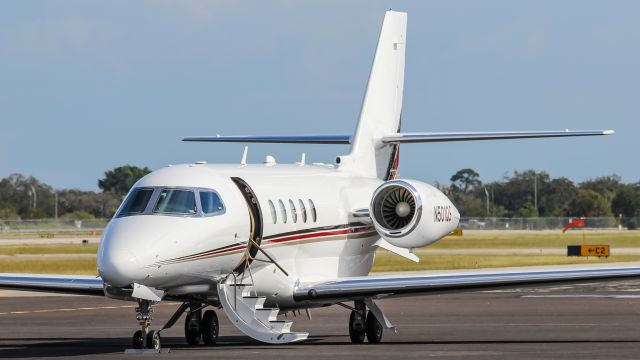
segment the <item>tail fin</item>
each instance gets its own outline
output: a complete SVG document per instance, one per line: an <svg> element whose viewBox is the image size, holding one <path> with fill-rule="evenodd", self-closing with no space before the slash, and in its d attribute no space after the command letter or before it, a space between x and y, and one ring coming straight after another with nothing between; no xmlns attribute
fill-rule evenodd
<svg viewBox="0 0 640 360"><path fill-rule="evenodd" d="M386 144L381 141L382 137L399 132L403 97L405 54L407 14L403 12L397 12L389 10L385 15L361 110L358 124L352 142L351 154L340 157L341 168L367 176L387 179L391 177L397 165L398 144Z"/></svg>

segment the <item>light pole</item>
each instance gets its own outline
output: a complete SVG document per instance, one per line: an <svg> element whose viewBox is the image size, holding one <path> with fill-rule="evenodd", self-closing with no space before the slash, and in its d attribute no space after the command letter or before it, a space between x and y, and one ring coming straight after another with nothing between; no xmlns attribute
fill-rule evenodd
<svg viewBox="0 0 640 360"><path fill-rule="evenodd" d="M491 203L492 217L495 217L495 199L493 185L491 188Z"/></svg>
<svg viewBox="0 0 640 360"><path fill-rule="evenodd" d="M31 191L33 198L33 206L32 204L33 209L36 209L37 203L37 198L36 191L33 185L30 185Z"/></svg>
<svg viewBox="0 0 640 360"><path fill-rule="evenodd" d="M489 193L486 187L484 187L484 191L486 196L486 217L489 217Z"/></svg>
<svg viewBox="0 0 640 360"><path fill-rule="evenodd" d="M534 171L534 207L536 211L536 213L538 213L538 209L537 194L537 175Z"/></svg>
<svg viewBox="0 0 640 360"><path fill-rule="evenodd" d="M57 223L58 219L58 193L56 189L54 192L55 203L54 204L54 214L55 220Z"/></svg>

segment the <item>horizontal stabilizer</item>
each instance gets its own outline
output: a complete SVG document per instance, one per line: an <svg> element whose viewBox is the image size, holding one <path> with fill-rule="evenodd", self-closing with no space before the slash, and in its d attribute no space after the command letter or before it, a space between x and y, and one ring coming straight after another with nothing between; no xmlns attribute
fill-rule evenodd
<svg viewBox="0 0 640 360"><path fill-rule="evenodd" d="M310 144L351 144L351 135L312 135L290 136L282 136L278 135L274 136L254 136L250 135L244 136L222 136L218 135L216 136L186 137L181 140L183 141L200 142L229 142L252 143L287 143Z"/></svg>
<svg viewBox="0 0 640 360"><path fill-rule="evenodd" d="M485 140L521 139L532 138L567 137L588 136L609 135L613 134L614 130L593 130L577 131L566 130L562 131L519 131L497 132L440 132L418 133L400 133L382 137L381 141L384 143L403 143L434 142L466 141Z"/></svg>
<svg viewBox="0 0 640 360"><path fill-rule="evenodd" d="M538 138L567 137L610 135L615 133L613 130L585 130L581 131L567 130L560 131L516 131L494 132L437 132L415 133L398 133L381 137L380 141L385 144L394 143L442 142L463 141L494 140ZM217 136L184 137L181 141L200 142L224 142L257 143L324 144L352 144L352 136L348 135L294 135L290 136L274 135L258 136L250 135L228 136L215 135Z"/></svg>

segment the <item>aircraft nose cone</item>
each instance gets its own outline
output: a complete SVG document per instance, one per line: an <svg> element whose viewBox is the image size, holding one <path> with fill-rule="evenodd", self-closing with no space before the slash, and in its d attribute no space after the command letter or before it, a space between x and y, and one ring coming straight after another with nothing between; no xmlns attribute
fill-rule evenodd
<svg viewBox="0 0 640 360"><path fill-rule="evenodd" d="M140 275L139 271L139 267L136 256L132 252L124 250L112 250L114 251L103 252L98 260L98 267L99 273L105 283L115 287L122 287L130 285L137 280L136 278Z"/></svg>

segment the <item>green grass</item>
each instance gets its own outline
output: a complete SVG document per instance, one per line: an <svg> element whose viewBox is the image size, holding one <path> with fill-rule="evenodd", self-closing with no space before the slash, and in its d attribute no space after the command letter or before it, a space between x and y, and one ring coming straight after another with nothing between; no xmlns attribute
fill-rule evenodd
<svg viewBox="0 0 640 360"><path fill-rule="evenodd" d="M97 244L89 244L85 245L79 244L52 244L50 245L4 245L0 246L0 255L38 254L96 254L98 246Z"/></svg>
<svg viewBox="0 0 640 360"><path fill-rule="evenodd" d="M0 260L0 272L9 273L26 273L45 274L49 273L56 274L97 275L96 258L76 258L70 257L68 258L42 259L4 259Z"/></svg>
<svg viewBox="0 0 640 360"><path fill-rule="evenodd" d="M560 255L446 255L422 256L420 263L414 263L396 255L378 252L372 272L410 271L456 269L465 269L518 266L571 264L593 264L609 262L640 261L640 255L628 255L612 256L608 258L588 258L568 257ZM96 258L75 258L71 256L66 258L40 259L0 259L0 272L23 273L39 273L96 275Z"/></svg>
<svg viewBox="0 0 640 360"><path fill-rule="evenodd" d="M383 250L379 250L374 263L373 271L383 272L392 271L409 271L455 269L466 269L499 267L570 264L588 264L625 261L640 261L640 255L615 255L608 258L586 258L536 254L527 255L473 254L431 254L418 251L421 261L417 264ZM571 244L581 244L583 240L583 233L578 231L565 234L553 232L476 232L466 233L461 237L448 237L425 249L562 249ZM96 258L81 258L69 256L70 257L33 259L9 258L0 258L0 272L52 273L65 274L96 274ZM34 254L96 254L97 244L84 245L78 244L62 244L60 245L8 245L0 246L0 254ZM586 244L610 244L613 252L617 248L640 248L640 231L628 232L585 232Z"/></svg>
<svg viewBox="0 0 640 360"><path fill-rule="evenodd" d="M612 250L616 248L633 248L640 247L640 231L610 232L588 232L574 231L563 234L559 232L495 232L467 232L461 237L449 236L432 245L421 249L427 249L427 253L420 251L415 252L420 256L420 260L417 264L383 250L378 251L374 264L373 271L385 272L390 271L407 271L484 268L499 267L596 263L626 261L640 261L640 255L616 255L605 258L594 258L569 257L562 255L545 255L539 254L521 255L477 254L429 254L428 249L454 250L475 249L566 249L567 245L594 244L609 244Z"/></svg>
<svg viewBox="0 0 640 360"><path fill-rule="evenodd" d="M5 239L26 238L24 237L33 238L43 237L48 238L68 237L85 236L101 236L103 231L68 230L70 231L64 231L42 232L37 231L7 232L0 232L0 239Z"/></svg>
<svg viewBox="0 0 640 360"><path fill-rule="evenodd" d="M566 248L567 245L580 245L583 241L583 236L586 244L609 244L611 248L620 247L640 247L640 231L608 232L589 232L573 231L563 234L559 231L555 232L492 232L479 232L464 233L461 237L450 236L443 239L433 245L428 247L430 249L529 249L552 248Z"/></svg>

